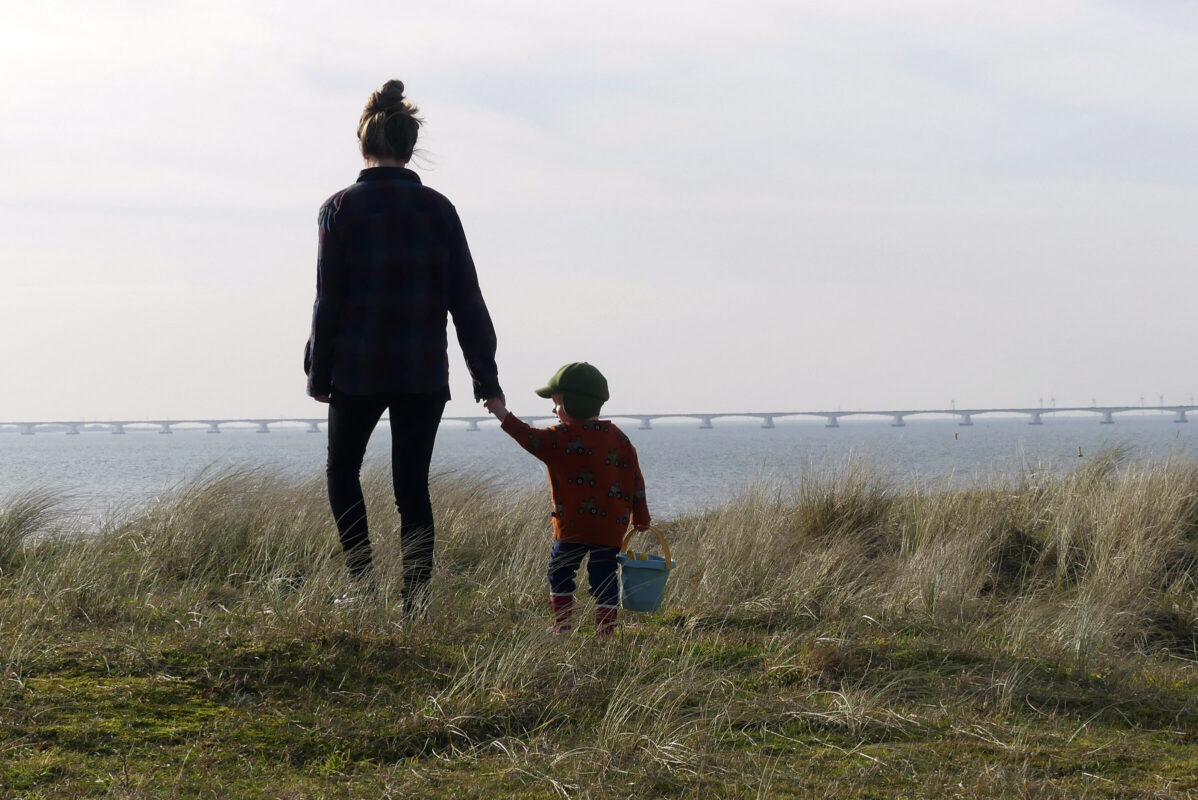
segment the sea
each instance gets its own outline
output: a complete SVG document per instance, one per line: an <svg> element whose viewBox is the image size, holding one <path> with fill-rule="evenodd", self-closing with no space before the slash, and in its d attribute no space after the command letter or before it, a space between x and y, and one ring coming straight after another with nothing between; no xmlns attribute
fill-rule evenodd
<svg viewBox="0 0 1198 800"><path fill-rule="evenodd" d="M616 420L637 448L654 517L666 519L716 506L761 483L785 490L810 475L859 463L879 472L896 485L963 485L1017 480L1037 470L1067 471L1113 447L1140 459L1198 458L1198 424L1174 424L1172 414L1117 415L1115 425L1100 425L1097 416L1045 416L1043 425L1029 425L1027 418L975 417L973 426L961 426L955 418L908 418L904 427L891 427L889 419L842 419L837 429L805 418L777 419L774 428L762 428L759 420L715 420L711 429L701 429L697 420L654 421L652 429L640 430L637 422ZM144 428L116 436L105 430L84 430L78 436L54 431L27 436L8 430L0 433L0 500L34 486L59 490L82 516L98 519L126 512L210 471L234 467L268 467L302 478L323 474L327 433L307 431L306 426L275 424L269 434L258 434L253 426L224 426L218 436L199 426L178 428L169 436ZM437 436L432 472L479 475L516 487L546 484L544 468L491 422L472 432L463 423L444 421ZM385 420L372 436L367 462L387 461L390 447Z"/></svg>

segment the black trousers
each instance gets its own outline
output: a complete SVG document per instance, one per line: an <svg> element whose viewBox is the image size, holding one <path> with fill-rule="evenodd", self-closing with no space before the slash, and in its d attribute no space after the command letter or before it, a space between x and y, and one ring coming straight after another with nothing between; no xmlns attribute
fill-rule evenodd
<svg viewBox="0 0 1198 800"><path fill-rule="evenodd" d="M385 409L389 411L392 446L392 474L395 502L401 521L401 543L405 605L409 605L428 583L432 568L435 537L434 521L428 486L429 469L437 431L446 402L446 391L432 393L359 396L333 393L329 409L327 474L329 498L348 566L354 577L361 577L371 569L372 557L366 511L360 480L361 467L368 442Z"/></svg>

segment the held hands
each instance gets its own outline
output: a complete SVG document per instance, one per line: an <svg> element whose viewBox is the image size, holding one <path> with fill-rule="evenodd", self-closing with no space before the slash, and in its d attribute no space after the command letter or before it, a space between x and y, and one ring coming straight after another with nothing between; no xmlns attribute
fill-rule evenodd
<svg viewBox="0 0 1198 800"><path fill-rule="evenodd" d="M501 394L495 397L489 398L483 402L485 409L496 417L502 423L508 414L505 403L506 403L505 395Z"/></svg>
<svg viewBox="0 0 1198 800"><path fill-rule="evenodd" d="M507 416L508 412L505 406L505 396L501 394L496 397L490 398L484 401L484 407L501 421ZM313 399L321 403L330 403L330 395L316 395Z"/></svg>

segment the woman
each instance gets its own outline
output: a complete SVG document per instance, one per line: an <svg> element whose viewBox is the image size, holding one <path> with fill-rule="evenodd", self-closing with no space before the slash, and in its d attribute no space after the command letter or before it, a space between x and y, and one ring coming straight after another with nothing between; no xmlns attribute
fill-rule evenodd
<svg viewBox="0 0 1198 800"><path fill-rule="evenodd" d="M389 410L394 492L401 523L404 605L407 614L421 608L433 564L434 522L428 488L428 474L437 429L448 398L447 316L451 314L473 383L475 401L503 396L497 378L495 332L482 296L463 229L454 206L407 168L421 123L415 106L404 99L404 83L393 79L371 95L358 125L358 138L366 166L354 184L330 197L320 208L316 298L311 333L305 352L308 395L329 405L327 478L330 502L350 572L355 577L367 576L373 560L359 475L367 443L384 410Z"/></svg>

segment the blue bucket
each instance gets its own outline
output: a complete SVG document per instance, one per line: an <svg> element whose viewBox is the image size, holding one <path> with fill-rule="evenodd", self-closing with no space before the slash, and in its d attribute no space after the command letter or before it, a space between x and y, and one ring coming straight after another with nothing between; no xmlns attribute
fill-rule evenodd
<svg viewBox="0 0 1198 800"><path fill-rule="evenodd" d="M657 610L661 605L670 571L676 566L663 536L656 529L650 528L662 545L665 556L627 550L634 530L630 530L625 538L621 552L617 557L620 569L621 606L627 610L649 612Z"/></svg>

